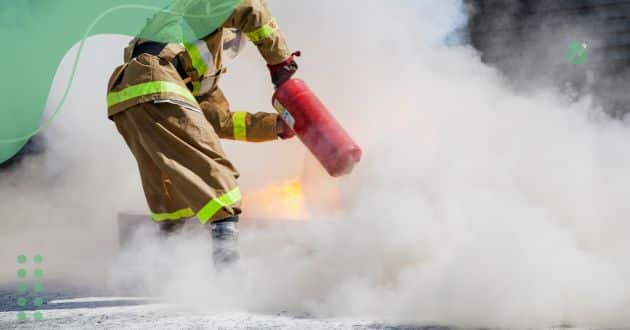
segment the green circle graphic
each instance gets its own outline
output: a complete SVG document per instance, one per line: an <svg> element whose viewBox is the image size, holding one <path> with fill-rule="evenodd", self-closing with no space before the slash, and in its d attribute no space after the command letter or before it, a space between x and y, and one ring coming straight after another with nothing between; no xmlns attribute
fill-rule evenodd
<svg viewBox="0 0 630 330"><path fill-rule="evenodd" d="M27 285L24 283L20 283L17 285L17 289L18 293L22 294L26 292L27 290Z"/></svg>
<svg viewBox="0 0 630 330"><path fill-rule="evenodd" d="M587 50L588 46L587 43L574 41L569 44L566 54L567 60L570 64L577 65L585 63L588 59L588 55Z"/></svg>
<svg viewBox="0 0 630 330"><path fill-rule="evenodd" d="M18 306L22 307L26 306L27 302L27 299L23 297L19 297L17 300L17 302Z"/></svg>
<svg viewBox="0 0 630 330"><path fill-rule="evenodd" d="M38 278L41 278L43 275L43 273L42 269L38 268L37 267L34 271L34 276Z"/></svg>
<svg viewBox="0 0 630 330"><path fill-rule="evenodd" d="M27 274L27 271L24 269L19 269L17 272L17 276L20 278L25 278Z"/></svg>
<svg viewBox="0 0 630 330"><path fill-rule="evenodd" d="M43 318L43 316L41 312L39 311L35 311L37 312L34 312L33 316L34 320L39 321L41 321Z"/></svg>
<svg viewBox="0 0 630 330"><path fill-rule="evenodd" d="M43 261L43 257L40 255L35 255L33 259L34 263L37 264L41 264Z"/></svg>
<svg viewBox="0 0 630 330"><path fill-rule="evenodd" d="M39 293L43 291L43 284L40 282L38 282L33 285L33 290L35 293Z"/></svg>
<svg viewBox="0 0 630 330"><path fill-rule="evenodd" d="M33 305L37 307L41 306L43 303L43 298L39 297L36 297L33 301Z"/></svg>
<svg viewBox="0 0 630 330"><path fill-rule="evenodd" d="M17 313L17 317L18 321L25 321L26 319L26 313L24 311L20 311Z"/></svg>
<svg viewBox="0 0 630 330"><path fill-rule="evenodd" d="M0 39L11 46L11 52L4 52L3 63L13 63L5 67L3 73L6 78L2 82L3 99L0 108L0 164L10 159L22 149L29 139L51 125L64 106L76 76L83 51L89 37L106 34L120 34L158 42L179 43L198 40L211 33L228 19L242 0L116 0L99 1L65 0L11 1L0 1L0 13L7 13L21 24L2 23L0 30ZM64 56L76 44L77 51L72 62L68 81L63 89L59 102L53 106L50 115L44 116L44 111L55 73ZM41 56L34 62L31 56L15 56L15 54L33 54L33 44L46 51L46 56Z"/></svg>
<svg viewBox="0 0 630 330"><path fill-rule="evenodd" d="M27 257L24 255L19 255L17 258L17 262L20 264L24 264L27 260Z"/></svg>

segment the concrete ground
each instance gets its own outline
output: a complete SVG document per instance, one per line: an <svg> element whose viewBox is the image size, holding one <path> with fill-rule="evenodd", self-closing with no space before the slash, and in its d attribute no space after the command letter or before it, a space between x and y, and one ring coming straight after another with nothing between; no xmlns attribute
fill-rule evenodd
<svg viewBox="0 0 630 330"><path fill-rule="evenodd" d="M316 319L306 315L292 315L282 312L272 315L241 313L204 314L179 310L174 306L150 298L117 297L111 296L106 292L96 289L74 288L67 286L54 285L55 289L40 293L44 303L37 308L31 304L34 298L31 294L25 295L29 303L24 307L20 307L17 302L20 295L16 289L16 285L4 285L0 290L0 329L388 329L395 330L418 329L433 330L448 329L448 327L430 326L392 325L368 320ZM41 312L42 320L34 320L35 311ZM20 311L24 312L25 320L19 320Z"/></svg>
<svg viewBox="0 0 630 330"><path fill-rule="evenodd" d="M17 284L3 286L0 290L0 329L347 329L428 330L442 330L455 329L447 326L389 324L372 320L334 319L321 319L313 318L308 315L290 315L284 311L273 315L252 314L242 312L210 314L183 311L175 306L163 303L155 299L134 297L117 297L109 295L104 291L97 289L73 288L69 286L55 286L57 290L49 290L41 294L45 303L37 308L31 304L34 297L27 295L29 303L25 308L18 306L17 300L20 296L15 288ZM32 319L36 310L40 311L42 320ZM589 329L583 328L557 327L552 329ZM25 320L19 320L20 311L24 312Z"/></svg>

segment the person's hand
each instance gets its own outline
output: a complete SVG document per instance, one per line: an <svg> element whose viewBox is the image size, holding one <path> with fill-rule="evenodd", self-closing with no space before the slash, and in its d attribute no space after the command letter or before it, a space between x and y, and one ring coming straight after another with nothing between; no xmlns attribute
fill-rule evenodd
<svg viewBox="0 0 630 330"><path fill-rule="evenodd" d="M277 133L278 137L284 140L293 138L296 134L295 133L284 121L280 116L278 116L277 129Z"/></svg>
<svg viewBox="0 0 630 330"><path fill-rule="evenodd" d="M297 51L292 54L284 61L280 63L273 65L267 65L271 74L271 78L273 83L276 88L278 88L292 77L298 69L298 65L293 58L301 56L301 51Z"/></svg>

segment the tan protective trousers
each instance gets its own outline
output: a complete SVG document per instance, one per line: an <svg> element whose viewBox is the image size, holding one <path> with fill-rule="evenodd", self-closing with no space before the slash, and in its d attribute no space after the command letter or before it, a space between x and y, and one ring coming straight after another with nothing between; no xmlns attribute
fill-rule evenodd
<svg viewBox="0 0 630 330"><path fill-rule="evenodd" d="M240 213L241 194L237 184L238 172L226 158L218 137L213 128L201 112L193 111L171 103L157 103L147 102L132 107L113 116L113 120L137 161L145 195L155 221L174 221L192 217L196 215L201 223L220 220Z"/></svg>

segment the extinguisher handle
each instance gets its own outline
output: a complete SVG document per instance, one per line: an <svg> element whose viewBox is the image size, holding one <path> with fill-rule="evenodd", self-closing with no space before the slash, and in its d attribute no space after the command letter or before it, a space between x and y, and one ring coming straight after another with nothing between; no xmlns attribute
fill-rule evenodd
<svg viewBox="0 0 630 330"><path fill-rule="evenodd" d="M295 57L301 56L301 51L298 50L294 52L284 61L280 63L272 65L267 65L270 72L272 81L276 89L283 84L291 78L295 74L298 69L298 65L295 61Z"/></svg>

